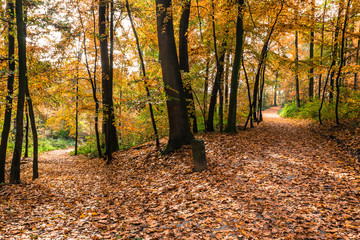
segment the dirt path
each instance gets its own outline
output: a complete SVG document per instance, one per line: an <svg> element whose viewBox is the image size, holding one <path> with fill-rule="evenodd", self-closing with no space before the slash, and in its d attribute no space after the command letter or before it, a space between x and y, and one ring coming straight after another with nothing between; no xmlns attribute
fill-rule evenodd
<svg viewBox="0 0 360 240"><path fill-rule="evenodd" d="M360 239L360 177L353 160L346 152L339 150L337 144L323 138L308 130L306 122L280 118L276 113L278 109L273 108L264 112L264 122L247 131L243 131L236 134L208 134L200 137L205 139L209 166L209 170L199 173L191 173L191 149L186 147L169 156L158 156L153 146L145 145L141 148L116 153L114 163L109 166L98 159L87 159L83 157L69 157L61 152L52 152L41 157L40 163L41 178L35 181L29 179L30 168L25 174L24 184L17 186L5 186L0 194L0 237L20 239L35 237L41 238L104 239L118 238L127 239L276 239Z"/></svg>

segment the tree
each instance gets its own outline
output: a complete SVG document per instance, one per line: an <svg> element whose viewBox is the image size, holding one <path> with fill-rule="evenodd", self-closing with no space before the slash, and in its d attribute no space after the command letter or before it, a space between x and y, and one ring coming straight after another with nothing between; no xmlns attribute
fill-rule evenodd
<svg viewBox="0 0 360 240"><path fill-rule="evenodd" d="M299 110L300 106L300 92L299 75L299 46L298 41L299 43L298 37L299 34L297 30L295 33L295 82L296 100L296 105Z"/></svg>
<svg viewBox="0 0 360 240"><path fill-rule="evenodd" d="M169 125L169 138L168 143L164 151L165 154L173 151L183 145L190 144L191 140L194 138L190 128L183 85L181 77L176 48L174 34L172 12L171 7L172 5L171 0L156 0L157 28L158 41L163 80L167 98L166 102L167 106Z"/></svg>
<svg viewBox="0 0 360 240"><path fill-rule="evenodd" d="M27 70L26 53L26 27L23 14L23 4L22 0L16 0L15 11L16 9L16 18L17 32L18 48L19 70L19 76L18 99L17 105L16 126L16 130L14 151L12 160L10 178L10 184L16 184L20 183L20 162L22 150L23 134L23 127L24 107L25 95L27 87L27 78L26 74Z"/></svg>
<svg viewBox="0 0 360 240"><path fill-rule="evenodd" d="M180 70L187 74L190 71L188 55L188 34L189 20L190 14L191 0L182 0L182 12L179 25L179 58ZM184 87L186 100L192 127L194 133L198 132L197 122L195 108L194 99L192 91L191 82L187 80Z"/></svg>
<svg viewBox="0 0 360 240"><path fill-rule="evenodd" d="M110 66L108 47L108 37L106 20L107 16L107 1L103 0L99 0L99 33L100 41L101 63L102 72L103 100L103 107L105 123L105 139L107 162L110 163L111 161L111 156L112 152L117 151L119 147L116 134L116 129L114 123L113 95L113 81Z"/></svg>
<svg viewBox="0 0 360 240"><path fill-rule="evenodd" d="M237 2L238 8L238 12L236 28L236 42L234 58L232 70L231 81L230 95L229 106L228 120L227 125L225 131L228 132L236 132L236 123L237 101L237 93L239 81L238 78L242 59L243 49L244 28L243 25L243 16L244 0L238 0Z"/></svg>
<svg viewBox="0 0 360 240"><path fill-rule="evenodd" d="M309 81L309 99L310 101L313 99L314 95L314 68L313 64L314 52L314 39L315 35L314 31L315 5L315 0L311 0L311 11L312 19L310 37L310 62Z"/></svg>
<svg viewBox="0 0 360 240"><path fill-rule="evenodd" d="M142 72L143 75L146 92L148 98L150 98L150 92L146 78L147 77L146 75L145 64L143 58L142 52L140 48L140 44L139 40L131 14L130 8L129 5L128 0L126 0L126 7L131 25L135 38L138 52L140 60ZM156 142L156 147L159 148L160 146L159 137L155 119L154 114L153 107L151 102L148 103L148 104L153 128Z"/></svg>
<svg viewBox="0 0 360 240"><path fill-rule="evenodd" d="M13 35L14 8L14 4L12 0L8 0L7 3L6 8L8 19L8 67L7 86L7 90L5 112L3 128L1 136L0 155L0 183L5 183L5 166L6 160L7 144L10 131L11 118L12 112L12 105L14 81L15 63L15 39Z"/></svg>

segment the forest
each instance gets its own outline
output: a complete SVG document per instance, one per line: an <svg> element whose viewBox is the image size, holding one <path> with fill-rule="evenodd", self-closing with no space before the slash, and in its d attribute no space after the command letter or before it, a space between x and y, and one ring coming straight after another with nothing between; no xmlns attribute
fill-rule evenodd
<svg viewBox="0 0 360 240"><path fill-rule="evenodd" d="M144 0L0 0L0 135L0 237L22 239L74 238L97 239L323 239L358 239L360 235L360 179L359 175L360 153L360 2L353 0ZM198 171L194 144L202 143L205 165Z"/></svg>

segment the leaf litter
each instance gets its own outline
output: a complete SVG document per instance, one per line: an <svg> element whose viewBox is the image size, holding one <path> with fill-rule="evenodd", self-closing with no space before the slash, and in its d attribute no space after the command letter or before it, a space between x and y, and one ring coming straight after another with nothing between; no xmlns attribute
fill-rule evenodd
<svg viewBox="0 0 360 240"><path fill-rule="evenodd" d="M234 134L222 134L216 133L196 136L205 140L208 165L209 169L201 173L192 173L192 164L191 148L187 146L168 156L158 155L153 144L147 144L124 151L115 152L112 165L106 165L102 159L88 159L83 156L69 156L69 151L54 151L43 154L39 162L41 178L31 181L31 164L26 164L23 170L23 183L19 185L3 185L0 189L0 238L7 239L224 239L360 239L360 180L358 164L347 151L340 150L337 143L311 131L308 122L280 118L275 114L278 109L273 108L264 112L265 121L254 128Z"/></svg>

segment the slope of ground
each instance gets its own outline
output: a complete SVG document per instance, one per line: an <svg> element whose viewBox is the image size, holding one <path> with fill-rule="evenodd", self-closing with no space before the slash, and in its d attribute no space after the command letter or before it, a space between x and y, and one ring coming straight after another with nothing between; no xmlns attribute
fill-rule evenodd
<svg viewBox="0 0 360 240"><path fill-rule="evenodd" d="M87 159L83 157L69 157L66 152L58 151L42 154L40 161L40 170L41 178L35 181L30 180L30 163L24 168L23 184L12 186L5 185L0 190L0 238L25 239L29 238L50 239L117 239L285 239L360 239L360 178L356 161L346 152L339 150L336 142L330 141L309 130L306 122L278 118L276 107L264 112L265 121L253 129L233 135L219 134L209 134L197 137L205 139L209 169L201 173L192 173L191 149L186 147L169 156L158 156L153 145L146 145L116 153L114 162L108 166L100 159Z"/></svg>

